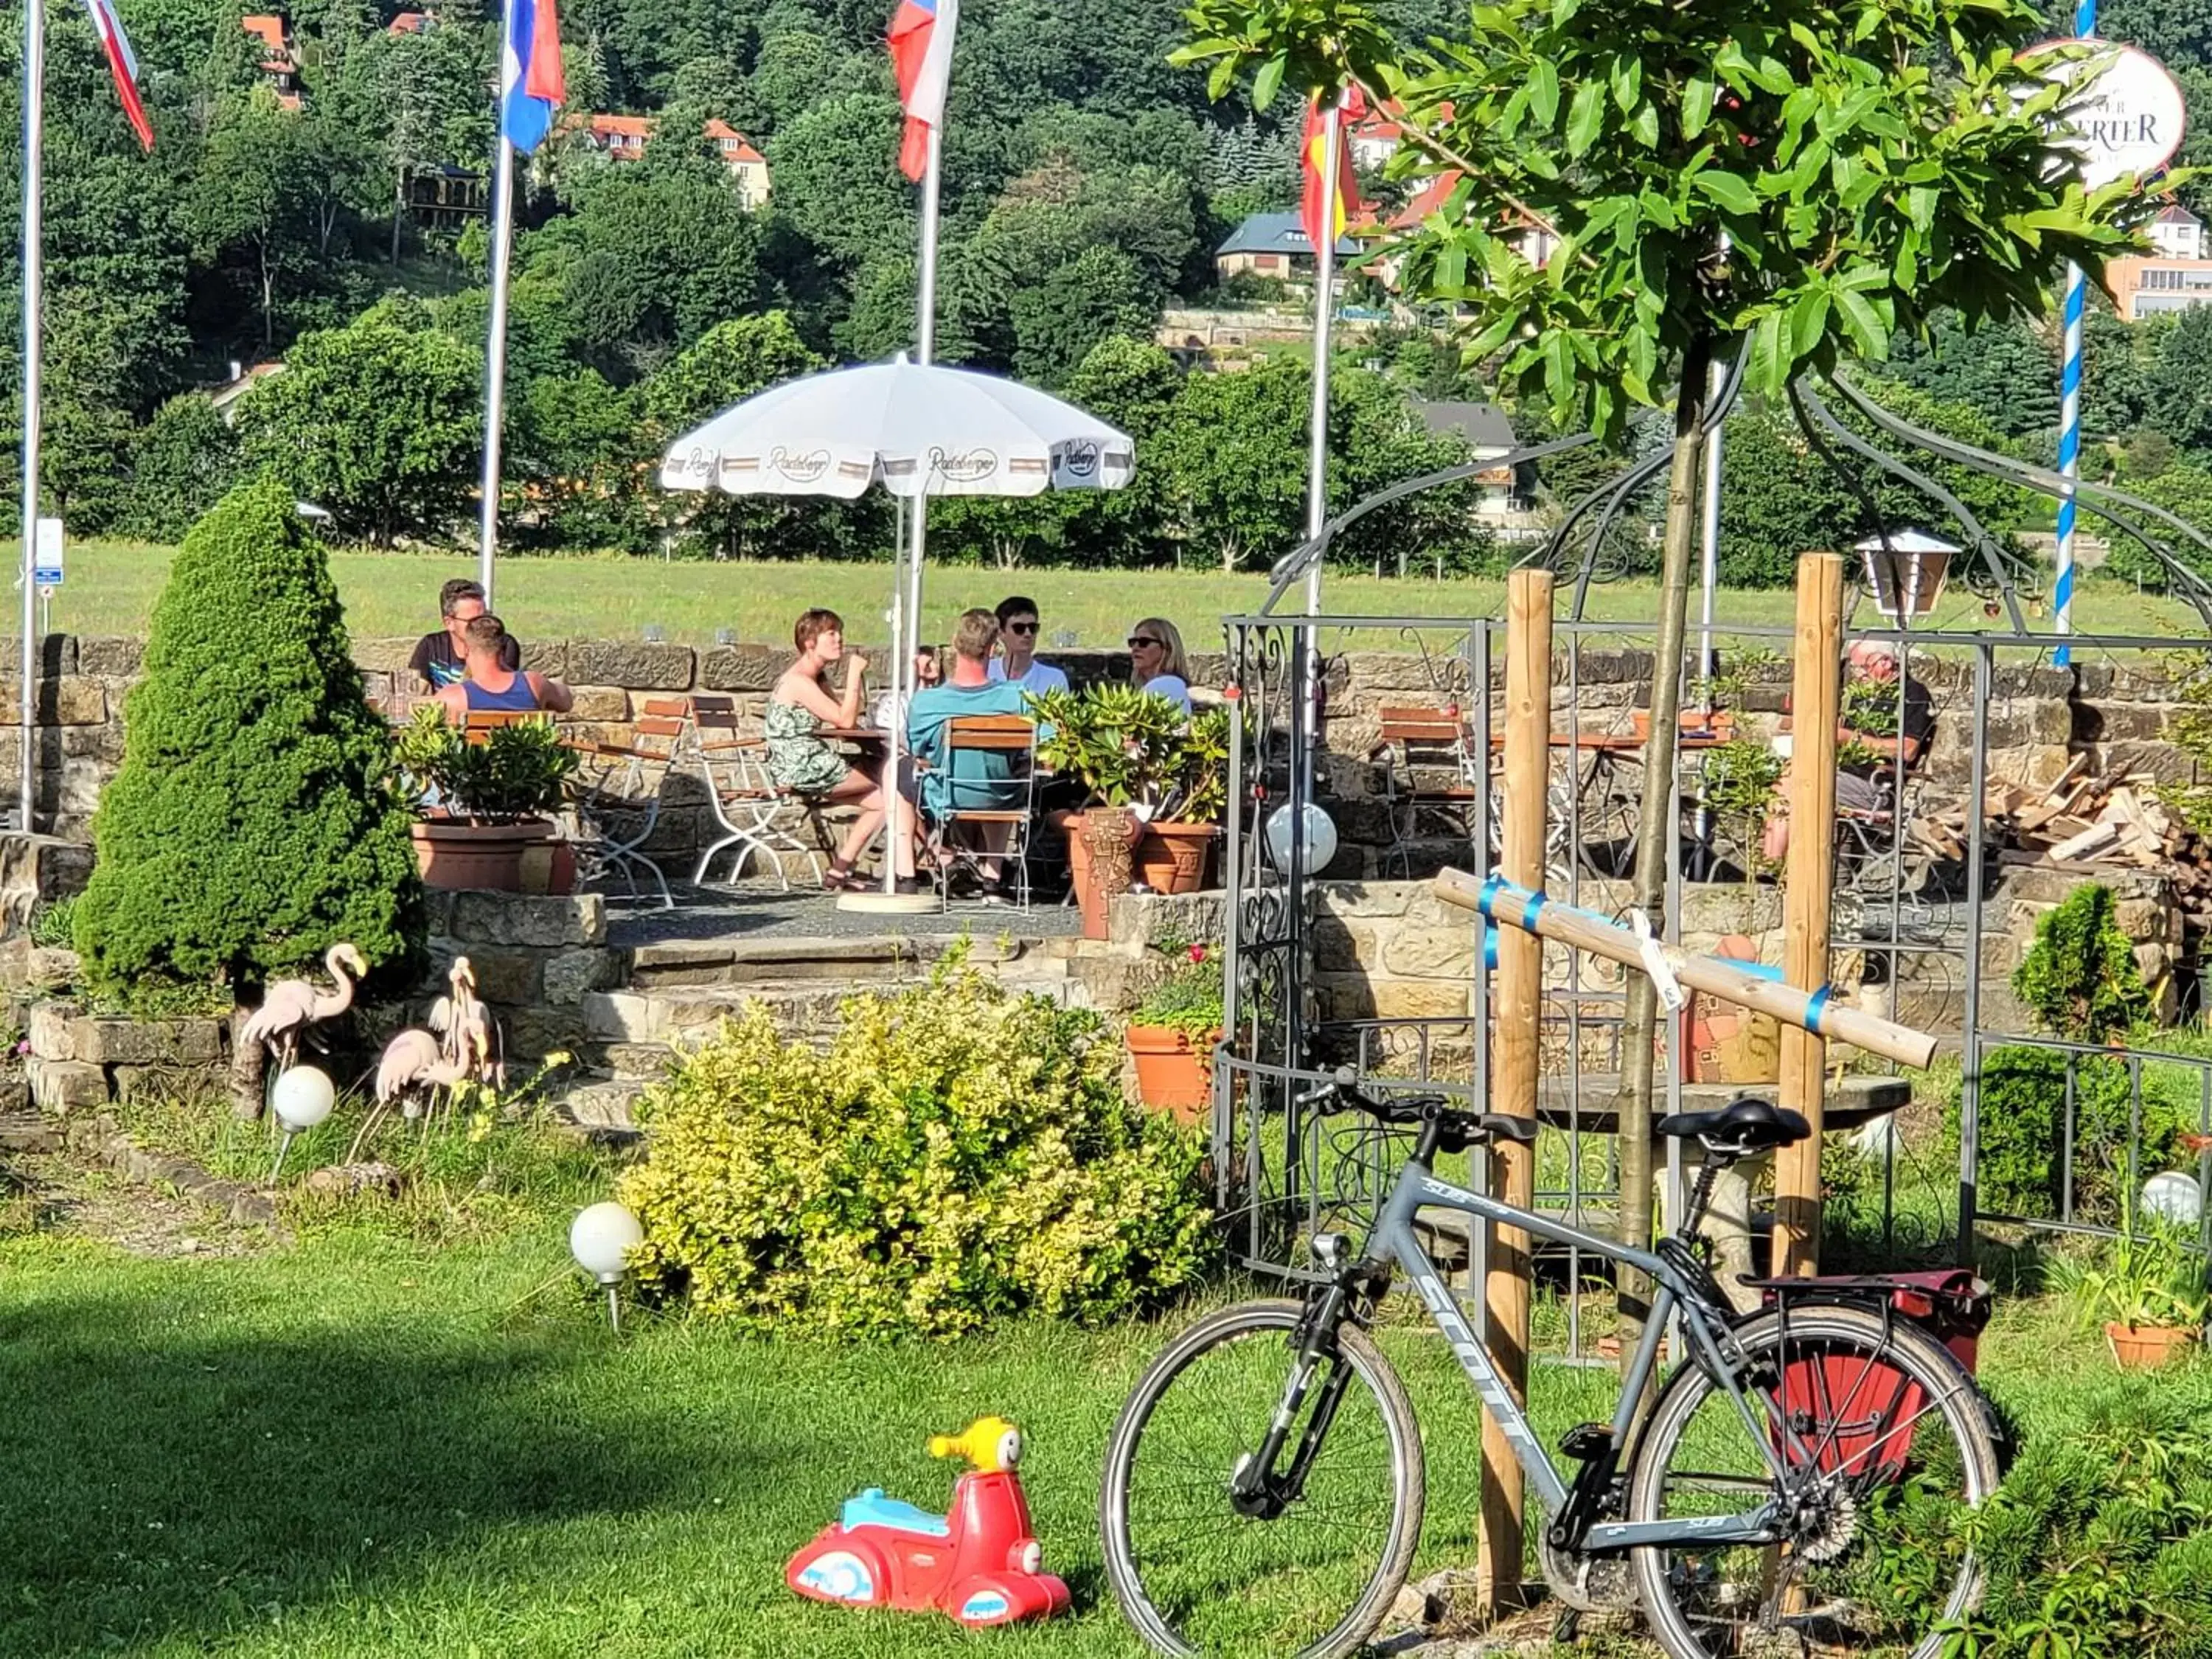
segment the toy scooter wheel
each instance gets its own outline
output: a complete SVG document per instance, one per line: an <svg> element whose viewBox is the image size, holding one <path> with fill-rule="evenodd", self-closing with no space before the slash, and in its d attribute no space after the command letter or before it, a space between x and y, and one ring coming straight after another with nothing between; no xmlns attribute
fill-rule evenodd
<svg viewBox="0 0 2212 1659"><path fill-rule="evenodd" d="M1100 1511L1108 1577L1125 1615L1155 1650L1174 1656L1246 1654L1329 1659L1354 1651L1375 1632L1405 1581L1420 1528L1425 1472L1413 1413L1397 1374L1360 1329L1346 1324L1309 1378L1273 1474L1286 1479L1320 1413L1329 1412L1298 1490L1280 1489L1278 1502L1234 1501L1231 1485L1241 1462L1259 1453L1300 1361L1292 1339L1305 1310L1293 1300L1245 1303L1200 1321L1176 1339L1145 1373L1119 1417L1109 1442Z"/></svg>

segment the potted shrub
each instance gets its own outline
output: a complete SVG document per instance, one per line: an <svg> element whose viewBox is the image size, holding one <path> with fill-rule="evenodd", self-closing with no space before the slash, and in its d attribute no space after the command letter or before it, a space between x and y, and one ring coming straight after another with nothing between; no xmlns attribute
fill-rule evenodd
<svg viewBox="0 0 2212 1659"><path fill-rule="evenodd" d="M1212 1096L1212 1056L1221 1035L1224 1016L1222 968L1205 945L1193 945L1187 948L1187 959L1178 963L1128 1017L1124 1038L1134 1064L1139 1101L1148 1108L1168 1111L1184 1122L1197 1122L1204 1118Z"/></svg>
<svg viewBox="0 0 2212 1659"><path fill-rule="evenodd" d="M2119 1237L2100 1261L2082 1261L2060 1257L2054 1277L2090 1318L2100 1319L2116 1363L2125 1370L2160 1367L2199 1340L2212 1309L2212 1292L2207 1292L2204 1262L2186 1248L2170 1225L2160 1223L2148 1237Z"/></svg>
<svg viewBox="0 0 2212 1659"><path fill-rule="evenodd" d="M1197 710L1178 733L1179 743L1170 761L1170 781L1157 811L1145 826L1133 854L1136 878L1155 891L1171 894L1197 891L1208 884L1209 866L1226 809L1230 711L1219 707Z"/></svg>
<svg viewBox="0 0 2212 1659"><path fill-rule="evenodd" d="M1159 892L1194 891L1204 883L1206 860L1226 799L1227 712L1210 709L1188 718L1168 699L1125 685L1103 684L1079 692L1050 692L1030 700L1041 727L1036 755L1041 764L1083 787L1085 807L1062 818L1085 938L1107 938L1108 902L1137 878ZM1129 809L1140 805L1152 809L1144 823Z"/></svg>
<svg viewBox="0 0 2212 1659"><path fill-rule="evenodd" d="M494 728L472 744L434 707L425 707L395 738L395 757L418 815L410 832L424 884L443 890L480 890L567 893L574 884L574 852L560 839L553 817L577 760L547 721L524 721Z"/></svg>

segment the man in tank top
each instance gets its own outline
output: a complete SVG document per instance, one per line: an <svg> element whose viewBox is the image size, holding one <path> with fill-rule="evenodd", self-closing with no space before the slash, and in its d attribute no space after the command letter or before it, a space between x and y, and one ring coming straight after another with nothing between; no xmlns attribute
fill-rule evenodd
<svg viewBox="0 0 2212 1659"><path fill-rule="evenodd" d="M568 712L574 702L568 689L558 682L531 671L511 670L503 665L510 639L497 616L485 615L469 621L462 635L466 678L435 694L449 723L463 725L468 714L481 712Z"/></svg>

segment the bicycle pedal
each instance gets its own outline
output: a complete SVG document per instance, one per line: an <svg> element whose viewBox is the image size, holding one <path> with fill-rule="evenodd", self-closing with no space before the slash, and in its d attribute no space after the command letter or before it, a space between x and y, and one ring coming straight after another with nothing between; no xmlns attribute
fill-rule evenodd
<svg viewBox="0 0 2212 1659"><path fill-rule="evenodd" d="M1576 1425L1565 1432L1559 1443L1560 1453L1569 1459L1587 1462L1611 1452L1613 1443L1613 1431L1610 1425L1591 1422Z"/></svg>

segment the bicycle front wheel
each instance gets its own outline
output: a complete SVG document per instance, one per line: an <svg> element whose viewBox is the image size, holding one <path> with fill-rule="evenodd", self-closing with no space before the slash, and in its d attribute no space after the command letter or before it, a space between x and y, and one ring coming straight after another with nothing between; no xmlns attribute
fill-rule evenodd
<svg viewBox="0 0 2212 1659"><path fill-rule="evenodd" d="M1932 1659L1944 1644L1943 1626L1973 1610L1983 1580L1961 1523L1997 1486L2000 1462L1986 1403L1958 1362L1919 1328L1854 1306L1814 1305L1761 1316L1735 1328L1747 1364L1738 1379L1749 1407L1696 1364L1681 1366L1660 1396L1632 1460L1626 1517L1632 1522L1682 1522L1753 1512L1772 1504L1782 1537L1777 1543L1733 1545L1685 1541L1635 1551L1638 1589L1653 1635L1672 1659L1850 1655L1869 1659Z"/></svg>
<svg viewBox="0 0 2212 1659"><path fill-rule="evenodd" d="M1144 1374L1116 1422L1108 1450L1100 1516L1109 1577L1125 1615L1155 1650L1173 1656L1243 1655L1329 1659L1354 1650L1380 1624L1406 1578L1420 1527L1425 1479L1418 1429L1401 1380L1363 1331L1347 1323L1306 1378L1273 1473L1287 1474L1316 1428L1321 1431L1300 1482L1271 1516L1243 1513L1231 1502L1231 1480L1243 1461L1258 1455L1301 1363L1294 1336L1305 1312L1298 1302L1271 1300L1242 1304L1202 1320L1178 1336Z"/></svg>

